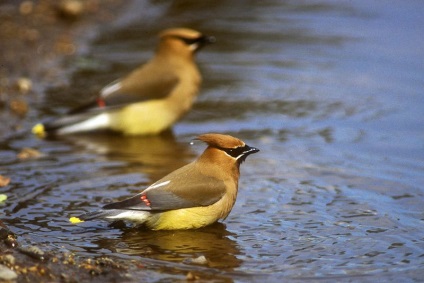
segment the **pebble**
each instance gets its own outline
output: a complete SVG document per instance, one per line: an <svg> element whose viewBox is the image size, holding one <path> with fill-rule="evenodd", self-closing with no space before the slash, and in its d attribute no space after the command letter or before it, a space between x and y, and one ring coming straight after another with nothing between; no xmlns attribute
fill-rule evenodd
<svg viewBox="0 0 424 283"><path fill-rule="evenodd" d="M7 267L1 264L0 265L0 280L5 281L9 281L16 280L18 276L16 272L13 271Z"/></svg>
<svg viewBox="0 0 424 283"><path fill-rule="evenodd" d="M202 255L196 258L189 259L188 262L189 263L201 265L207 265L208 263L208 261L205 256Z"/></svg>
<svg viewBox="0 0 424 283"><path fill-rule="evenodd" d="M82 1L78 0L61 0L59 4L58 9L60 14L65 17L67 18L71 18L72 19L80 17L84 12L84 5Z"/></svg>
<svg viewBox="0 0 424 283"><path fill-rule="evenodd" d="M3 261L11 265L14 265L16 261L14 256L10 254L5 254L7 255L4 255L2 259L5 260Z"/></svg>
<svg viewBox="0 0 424 283"><path fill-rule="evenodd" d="M10 102L10 109L16 114L21 117L24 117L27 113L29 109L29 108L28 104L24 101L19 99L12 99Z"/></svg>
<svg viewBox="0 0 424 283"><path fill-rule="evenodd" d="M14 248L18 247L18 243L16 239L16 237L13 233L11 234L10 235L10 230L9 233L4 240L5 244L9 247Z"/></svg>
<svg viewBox="0 0 424 283"><path fill-rule="evenodd" d="M20 248L20 252L21 252L35 259L42 260L42 261L45 260L46 256L46 255L39 247L35 246L27 246L29 247L24 247Z"/></svg>
<svg viewBox="0 0 424 283"><path fill-rule="evenodd" d="M32 88L32 81L30 79L22 77L17 80L16 85L18 89L21 93L25 93L29 92Z"/></svg>
<svg viewBox="0 0 424 283"><path fill-rule="evenodd" d="M34 5L32 1L24 1L20 4L19 8L19 12L23 15L28 15L32 13L34 9Z"/></svg>
<svg viewBox="0 0 424 283"><path fill-rule="evenodd" d="M10 182L11 181L10 177L5 176L1 175L0 176L0 187L2 187L7 186Z"/></svg>
<svg viewBox="0 0 424 283"><path fill-rule="evenodd" d="M200 277L194 274L190 271L190 272L187 273L186 278L187 281L192 281L199 280L200 278Z"/></svg>
<svg viewBox="0 0 424 283"><path fill-rule="evenodd" d="M0 203L2 203L6 201L7 199L7 195L3 194L0 194Z"/></svg>
<svg viewBox="0 0 424 283"><path fill-rule="evenodd" d="M25 159L36 158L41 156L42 154L38 150L30 148L24 148L17 154L17 158L22 160Z"/></svg>

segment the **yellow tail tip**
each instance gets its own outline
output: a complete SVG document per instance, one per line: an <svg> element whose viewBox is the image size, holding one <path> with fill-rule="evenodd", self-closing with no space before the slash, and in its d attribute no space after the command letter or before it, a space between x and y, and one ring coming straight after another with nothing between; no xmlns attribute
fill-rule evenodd
<svg viewBox="0 0 424 283"><path fill-rule="evenodd" d="M32 133L37 136L40 137L45 137L46 135L45 129L43 124L39 123L40 124L36 124L32 129Z"/></svg>
<svg viewBox="0 0 424 283"><path fill-rule="evenodd" d="M75 224L85 222L77 217L72 217L68 220L73 224Z"/></svg>

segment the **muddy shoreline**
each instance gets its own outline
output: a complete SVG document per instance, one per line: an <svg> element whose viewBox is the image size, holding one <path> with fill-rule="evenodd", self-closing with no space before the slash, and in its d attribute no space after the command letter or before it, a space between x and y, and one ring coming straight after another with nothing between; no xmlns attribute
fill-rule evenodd
<svg viewBox="0 0 424 283"><path fill-rule="evenodd" d="M43 0L41 1L8 1L0 5L0 36L2 43L0 47L0 120L0 136L2 140L28 130L36 114L31 107L36 103L40 103L47 88L57 85L65 86L69 83L67 75L70 70L63 68L63 62L83 53L91 38L100 25L113 20L124 4L119 0L98 1L96 0L80 1L69 0L65 1ZM13 282L116 282L130 281L130 276L127 272L129 267L118 261L107 257L83 258L69 252L55 251L45 251L36 244L21 244L19 236L13 232L13 223L4 224L0 219L0 281ZM6 176L12 180L14 176ZM138 268L136 263L132 268Z"/></svg>
<svg viewBox="0 0 424 283"><path fill-rule="evenodd" d="M53 252L47 252L40 248L34 245L20 245L18 236L11 231L1 222L0 233L0 281L14 282L103 282L106 280L109 282L122 282L127 281L132 278L127 272L129 267L122 263L108 257L88 258L83 258L79 257L73 253Z"/></svg>

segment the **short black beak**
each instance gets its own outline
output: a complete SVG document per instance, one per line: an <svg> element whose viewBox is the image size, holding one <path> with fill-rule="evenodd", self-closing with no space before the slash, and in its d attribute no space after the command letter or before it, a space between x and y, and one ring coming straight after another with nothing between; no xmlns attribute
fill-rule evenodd
<svg viewBox="0 0 424 283"><path fill-rule="evenodd" d="M216 42L216 38L213 36L208 36L204 35L202 38L202 43L206 45L207 44L212 44Z"/></svg>
<svg viewBox="0 0 424 283"><path fill-rule="evenodd" d="M245 156L259 152L260 150L254 147L251 147L247 145L245 147L244 155L247 155Z"/></svg>

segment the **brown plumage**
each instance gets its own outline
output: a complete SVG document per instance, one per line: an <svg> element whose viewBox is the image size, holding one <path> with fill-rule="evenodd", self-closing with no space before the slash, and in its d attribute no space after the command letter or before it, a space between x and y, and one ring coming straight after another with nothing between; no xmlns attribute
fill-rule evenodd
<svg viewBox="0 0 424 283"><path fill-rule="evenodd" d="M239 167L248 155L258 152L258 149L248 146L242 141L229 135L215 134L198 135L197 139L205 142L208 146L199 158L162 178L138 194L123 201L105 205L101 210L87 213L80 216L80 220L104 219L109 221L124 220L144 225L151 229L157 230L188 229L204 227L228 216L236 200L238 189Z"/></svg>
<svg viewBox="0 0 424 283"><path fill-rule="evenodd" d="M39 136L44 136L52 134L70 134L80 132L87 132L99 130L111 130L127 135L148 135L157 134L168 129L186 113L190 110L199 91L200 84L202 80L195 61L194 55L202 46L214 42L215 38L203 35L199 32L185 28L172 28L159 33L160 41L154 56L150 61L135 70L125 77L110 84L101 90L100 94L96 100L71 111L63 117L56 120L34 126L33 133Z"/></svg>

